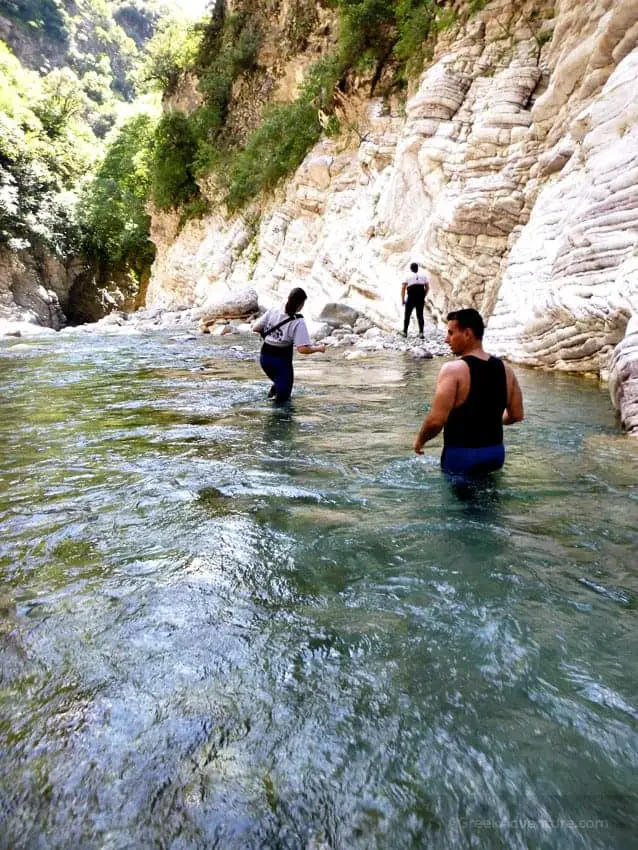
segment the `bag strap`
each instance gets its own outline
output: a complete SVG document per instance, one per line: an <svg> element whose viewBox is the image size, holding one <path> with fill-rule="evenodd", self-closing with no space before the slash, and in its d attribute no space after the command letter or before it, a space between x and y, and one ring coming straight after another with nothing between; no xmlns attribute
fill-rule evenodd
<svg viewBox="0 0 638 850"><path fill-rule="evenodd" d="M262 339L265 339L266 337L295 319L301 317L297 313L296 315L290 316L275 326L266 330L262 329L260 332Z"/></svg>

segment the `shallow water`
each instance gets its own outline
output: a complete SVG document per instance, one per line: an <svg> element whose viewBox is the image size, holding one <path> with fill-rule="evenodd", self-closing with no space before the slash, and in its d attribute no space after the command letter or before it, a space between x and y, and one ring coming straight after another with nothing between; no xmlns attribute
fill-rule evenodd
<svg viewBox="0 0 638 850"><path fill-rule="evenodd" d="M438 472L439 441L418 459L410 451L441 362L417 363L397 355L347 363L334 354L297 361L294 402L281 410L269 405L254 343L163 335L99 336L79 331L0 347L0 482L0 848L313 848L634 848L638 817L637 443L618 434L606 390L584 379L518 370L526 399L527 422L507 430L508 460L505 471L474 491L455 491Z"/></svg>

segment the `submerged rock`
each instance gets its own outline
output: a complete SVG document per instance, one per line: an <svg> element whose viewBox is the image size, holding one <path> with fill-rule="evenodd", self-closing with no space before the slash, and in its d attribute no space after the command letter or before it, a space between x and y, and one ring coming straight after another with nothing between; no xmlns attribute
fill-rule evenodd
<svg viewBox="0 0 638 850"><path fill-rule="evenodd" d="M412 355L415 360L420 360L433 359L433 355L428 349L419 347L412 350Z"/></svg>

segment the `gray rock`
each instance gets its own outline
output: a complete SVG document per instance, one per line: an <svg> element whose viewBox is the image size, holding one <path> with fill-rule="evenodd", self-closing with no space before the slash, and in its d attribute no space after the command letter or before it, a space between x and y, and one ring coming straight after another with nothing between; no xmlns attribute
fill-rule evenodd
<svg viewBox="0 0 638 850"><path fill-rule="evenodd" d="M367 339L378 339L382 337L382 333L381 329L377 327L371 326L362 332L363 337ZM358 334L360 332L355 325L355 330Z"/></svg>
<svg viewBox="0 0 638 850"><path fill-rule="evenodd" d="M95 324L102 326L118 325L119 326L123 324L128 319L127 315L119 311L113 311L105 316L97 322Z"/></svg>
<svg viewBox="0 0 638 850"><path fill-rule="evenodd" d="M334 302L325 304L318 318L319 322L324 322L333 327L339 327L344 325L348 325L352 327L360 316L359 312L346 304Z"/></svg>
<svg viewBox="0 0 638 850"><path fill-rule="evenodd" d="M414 348L412 352L413 359L418 360L426 360L433 359L433 355L428 349L424 348Z"/></svg>
<svg viewBox="0 0 638 850"><path fill-rule="evenodd" d="M374 327L370 321L364 316L359 316L354 324L354 331L358 334L366 334L371 330L375 330L380 333L380 329Z"/></svg>
<svg viewBox="0 0 638 850"><path fill-rule="evenodd" d="M202 332L208 332L209 327L221 319L245 319L259 310L257 291L252 287L248 286L237 290L215 300L208 302L202 309L200 315L200 328Z"/></svg>
<svg viewBox="0 0 638 850"><path fill-rule="evenodd" d="M327 336L332 332L332 327L325 323L306 318L306 322L311 338L316 339Z"/></svg>
<svg viewBox="0 0 638 850"><path fill-rule="evenodd" d="M609 390L614 407L618 410L623 428L630 434L638 437L638 314L630 319L624 339L617 345L612 357L611 366L609 374Z"/></svg>

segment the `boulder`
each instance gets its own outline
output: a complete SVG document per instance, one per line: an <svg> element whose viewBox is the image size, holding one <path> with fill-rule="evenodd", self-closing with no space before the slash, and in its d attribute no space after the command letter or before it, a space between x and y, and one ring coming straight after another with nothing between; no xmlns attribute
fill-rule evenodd
<svg viewBox="0 0 638 850"><path fill-rule="evenodd" d="M114 325L121 326L126 321L128 321L128 315L118 310L113 311L95 322L96 325L105 326L110 326Z"/></svg>
<svg viewBox="0 0 638 850"><path fill-rule="evenodd" d="M358 334L364 334L371 330L375 329L371 322L363 316L359 316L354 324L354 331ZM376 330L380 330L377 327Z"/></svg>
<svg viewBox="0 0 638 850"><path fill-rule="evenodd" d="M363 332L363 337L367 339L374 339L382 337L382 332L380 328L374 326L369 328ZM359 332L356 327L354 328Z"/></svg>
<svg viewBox="0 0 638 850"><path fill-rule="evenodd" d="M252 287L247 286L229 293L210 301L202 308L200 316L200 328L203 333L208 332L209 327L221 319L244 319L259 311L257 291Z"/></svg>
<svg viewBox="0 0 638 850"><path fill-rule="evenodd" d="M327 323L315 321L311 319L306 318L306 324L310 335L312 339L319 339L330 334L332 327L327 324Z"/></svg>
<svg viewBox="0 0 638 850"><path fill-rule="evenodd" d="M323 322L333 327L337 327L345 325L353 326L360 315L358 311L346 304L334 302L325 304L318 318L319 322Z"/></svg>

